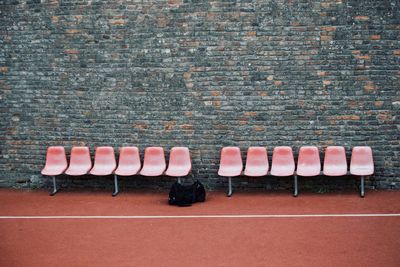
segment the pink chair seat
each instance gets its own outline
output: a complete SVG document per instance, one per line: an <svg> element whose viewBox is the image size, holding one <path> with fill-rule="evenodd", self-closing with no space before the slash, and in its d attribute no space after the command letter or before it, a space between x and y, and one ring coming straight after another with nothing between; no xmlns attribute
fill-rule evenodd
<svg viewBox="0 0 400 267"><path fill-rule="evenodd" d="M374 165L372 151L371 147L367 146L359 146L353 148L352 152L350 168L350 173L353 175L357 175L361 176L372 175L374 172Z"/></svg>
<svg viewBox="0 0 400 267"><path fill-rule="evenodd" d="M145 151L144 160L142 169L140 172L141 175L146 176L159 176L163 174L166 168L166 164L165 160L164 151L162 147L149 147L145 149Z"/></svg>
<svg viewBox="0 0 400 267"><path fill-rule="evenodd" d="M171 150L170 155L169 164L165 174L169 176L176 177L180 177L188 175L192 167L189 149L186 147L173 147Z"/></svg>
<svg viewBox="0 0 400 267"><path fill-rule="evenodd" d="M122 147L120 150L119 162L118 167L114 172L116 174L122 176L128 176L135 175L139 172L141 165L139 150L137 147Z"/></svg>
<svg viewBox="0 0 400 267"><path fill-rule="evenodd" d="M304 146L300 148L298 159L297 170L297 174L301 176L315 176L320 175L321 171L321 165L318 148L314 146Z"/></svg>
<svg viewBox="0 0 400 267"><path fill-rule="evenodd" d="M64 147L60 146L52 146L47 149L46 160L46 162L44 167L42 171L41 170L42 175L54 176L62 174L67 168L68 165Z"/></svg>
<svg viewBox="0 0 400 267"><path fill-rule="evenodd" d="M90 174L94 175L103 176L112 174L116 167L116 162L115 158L114 149L111 147L97 147L96 149L95 156L95 160L93 168L90 170Z"/></svg>
<svg viewBox="0 0 400 267"><path fill-rule="evenodd" d="M241 175L243 168L243 164L241 155L240 148L236 147L224 147L221 151L221 157L218 175L226 177L232 177Z"/></svg>
<svg viewBox="0 0 400 267"><path fill-rule="evenodd" d="M269 168L268 156L267 151L265 147L250 147L247 153L246 166L244 171L244 175L254 177L258 177L267 175Z"/></svg>
<svg viewBox="0 0 400 267"><path fill-rule="evenodd" d="M73 176L77 176L84 175L88 173L92 166L90 155L90 152L88 147L73 147L71 151L70 164L68 168L65 172L67 174Z"/></svg>
<svg viewBox="0 0 400 267"><path fill-rule="evenodd" d="M294 174L295 169L295 165L292 148L287 146L278 146L280 147L275 147L273 153L271 169L271 175L276 176L290 176Z"/></svg>
<svg viewBox="0 0 400 267"><path fill-rule="evenodd" d="M324 161L323 174L327 176L342 176L347 174L347 163L346 159L345 148L341 146L330 146L326 148Z"/></svg>

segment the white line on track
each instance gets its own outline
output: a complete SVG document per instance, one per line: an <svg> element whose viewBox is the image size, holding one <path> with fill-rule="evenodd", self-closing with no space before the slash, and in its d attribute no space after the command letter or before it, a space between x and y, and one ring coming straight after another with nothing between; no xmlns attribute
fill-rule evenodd
<svg viewBox="0 0 400 267"><path fill-rule="evenodd" d="M0 216L0 220L3 219L195 219L218 218L309 218L332 217L400 217L400 213L390 213L386 214L269 214L229 215L134 215L130 216L118 215L110 215L88 216L75 216L71 215L55 216Z"/></svg>

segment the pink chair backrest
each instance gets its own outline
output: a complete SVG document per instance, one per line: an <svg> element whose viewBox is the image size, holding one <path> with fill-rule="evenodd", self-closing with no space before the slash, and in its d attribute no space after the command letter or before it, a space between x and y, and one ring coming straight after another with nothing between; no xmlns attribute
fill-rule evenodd
<svg viewBox="0 0 400 267"><path fill-rule="evenodd" d="M139 152L139 149L136 147L122 147L121 149L120 147L119 166L138 166L138 169L140 169L141 163Z"/></svg>
<svg viewBox="0 0 400 267"><path fill-rule="evenodd" d="M300 148L298 157L297 172L300 175L308 176L309 175L317 175L320 173L321 169L321 164L320 160L319 151L317 147L313 146L304 146Z"/></svg>
<svg viewBox="0 0 400 267"><path fill-rule="evenodd" d="M243 165L240 149L239 147L224 147L221 151L220 167L221 166L234 166Z"/></svg>
<svg viewBox="0 0 400 267"><path fill-rule="evenodd" d="M367 146L355 146L357 147L353 147L351 159L350 169L350 173L357 174L356 168L357 169L365 169L361 172L365 172L365 175L368 175L373 174L374 170L374 166L372 150L371 147Z"/></svg>
<svg viewBox="0 0 400 267"><path fill-rule="evenodd" d="M144 166L148 165L159 166L163 166L165 170L166 164L165 157L163 148L161 147L147 147L145 150L144 160L143 164Z"/></svg>
<svg viewBox="0 0 400 267"><path fill-rule="evenodd" d="M66 168L68 164L64 147L60 146L51 146L47 148L46 161L45 165L48 166L54 167L56 166L62 168Z"/></svg>
<svg viewBox="0 0 400 267"><path fill-rule="evenodd" d="M346 159L345 148L341 146L330 146L326 148L325 152L324 165L324 169L323 167L324 174L331 175L339 175L339 174L343 175L347 173L347 163Z"/></svg>
<svg viewBox="0 0 400 267"><path fill-rule="evenodd" d="M173 147L170 152L169 165L170 166L176 166L180 168L185 167L192 169L191 168L191 161L189 149L186 147Z"/></svg>
<svg viewBox="0 0 400 267"><path fill-rule="evenodd" d="M267 150L265 147L249 147L247 154L246 165L246 169L249 167L257 167L262 166L262 167L267 169L269 168L269 164Z"/></svg>
<svg viewBox="0 0 400 267"><path fill-rule="evenodd" d="M284 166L288 168L293 168L293 171L295 166L295 165L292 148L287 146L280 146L274 148L272 160L272 167L277 166Z"/></svg>
<svg viewBox="0 0 400 267"><path fill-rule="evenodd" d="M110 147L107 146L103 147L98 147L96 148L95 157L95 165L110 166L116 167L116 161L113 147Z"/></svg>
<svg viewBox="0 0 400 267"><path fill-rule="evenodd" d="M83 166L88 167L90 168L92 164L91 161L89 148L87 147L73 147L71 151L70 164L70 166Z"/></svg>

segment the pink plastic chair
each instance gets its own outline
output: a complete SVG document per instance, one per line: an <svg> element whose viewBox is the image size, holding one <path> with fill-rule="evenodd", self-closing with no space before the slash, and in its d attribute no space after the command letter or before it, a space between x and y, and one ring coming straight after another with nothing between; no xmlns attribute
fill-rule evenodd
<svg viewBox="0 0 400 267"><path fill-rule="evenodd" d="M70 162L68 169L65 172L67 175L76 176L84 175L88 173L92 166L92 164L90 156L90 152L88 147L73 147L71 151Z"/></svg>
<svg viewBox="0 0 400 267"><path fill-rule="evenodd" d="M254 177L258 177L267 175L269 168L269 164L267 151L265 147L250 147L247 152L246 166L244 171L244 175Z"/></svg>
<svg viewBox="0 0 400 267"><path fill-rule="evenodd" d="M274 148L273 152L271 168L271 175L280 177L289 176L294 176L294 187L293 196L298 196L297 175L295 175L295 163L292 148L287 146L279 146Z"/></svg>
<svg viewBox="0 0 400 267"><path fill-rule="evenodd" d="M300 148L298 158L297 165L297 169L295 177L296 178L295 183L295 194L293 195L298 196L297 175L308 177L315 176L322 174L321 173L321 165L319 153L318 148L314 146L304 146Z"/></svg>
<svg viewBox="0 0 400 267"><path fill-rule="evenodd" d="M318 148L314 146L304 146L300 148L298 157L297 168L297 175L309 177L314 176L320 175L321 171L321 165L319 153Z"/></svg>
<svg viewBox="0 0 400 267"><path fill-rule="evenodd" d="M218 175L226 177L228 177L228 185L229 187L227 195L229 198L232 194L232 186L231 177L237 176L241 175L243 169L243 165L240 148L238 147L224 147L221 151L221 156L219 169L218 171Z"/></svg>
<svg viewBox="0 0 400 267"><path fill-rule="evenodd" d="M42 175L52 176L53 180L53 191L49 194L52 196L56 194L58 190L57 191L55 176L62 174L67 168L68 166L67 160L64 147L60 146L50 146L47 150L46 158L46 162L44 167L41 172Z"/></svg>
<svg viewBox="0 0 400 267"><path fill-rule="evenodd" d="M138 148L133 146L134 147L123 147L120 149L119 162L118 167L114 172L114 182L115 188L113 193L112 196L116 196L119 192L118 185L118 175L121 176L129 176L136 175L139 171L141 167L141 162Z"/></svg>
<svg viewBox="0 0 400 267"><path fill-rule="evenodd" d="M271 170L271 175L276 176L282 177L283 176L290 176L294 174L295 168L295 162L294 160L292 148L287 146L280 146L274 148L273 152Z"/></svg>
<svg viewBox="0 0 400 267"><path fill-rule="evenodd" d="M163 174L166 168L166 164L165 160L164 151L162 147L149 147L145 149L145 151L144 160L142 169L140 172L141 175L146 176L159 176Z"/></svg>
<svg viewBox="0 0 400 267"><path fill-rule="evenodd" d="M141 166L141 162L139 153L139 149L136 147L123 147L120 149L119 162L118 167L115 171L115 175L116 174L120 176L129 176L136 175L139 171Z"/></svg>
<svg viewBox="0 0 400 267"><path fill-rule="evenodd" d="M372 151L371 147L367 146L355 146L357 147L353 147L350 166L350 173L353 175L361 176L360 192L360 196L363 197L365 196L364 185L364 177L367 176L372 175L374 172L374 165Z"/></svg>
<svg viewBox="0 0 400 267"><path fill-rule="evenodd" d="M116 168L116 161L113 147L105 146L103 147L98 147L96 148L94 164L93 168L90 170L90 174L98 176L102 176L111 175Z"/></svg>
<svg viewBox="0 0 400 267"><path fill-rule="evenodd" d="M348 168L346 159L345 148L341 146L330 146L326 148L325 153L323 172L324 175L329 176L342 176L347 174L347 172Z"/></svg>
<svg viewBox="0 0 400 267"><path fill-rule="evenodd" d="M189 172L190 172L192 167L189 149L186 147L173 147L170 152L170 155L168 168L165 173L166 175L174 177L178 177L178 182L180 182L180 177L185 176L187 176Z"/></svg>

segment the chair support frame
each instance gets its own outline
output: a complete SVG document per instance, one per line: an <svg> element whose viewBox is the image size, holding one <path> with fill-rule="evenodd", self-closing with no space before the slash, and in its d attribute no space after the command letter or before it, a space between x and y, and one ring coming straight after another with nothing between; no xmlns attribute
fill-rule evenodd
<svg viewBox="0 0 400 267"><path fill-rule="evenodd" d="M364 198L365 194L365 188L364 184L365 176L361 176L360 183L360 197L363 198Z"/></svg>
<svg viewBox="0 0 400 267"><path fill-rule="evenodd" d="M293 196L296 197L297 197L299 192L298 191L298 178L297 174L295 174L293 175L294 179L294 187Z"/></svg>
<svg viewBox="0 0 400 267"><path fill-rule="evenodd" d="M48 195L53 196L58 192L56 181L56 177L54 176L52 176L53 187L53 191L49 193L51 194Z"/></svg>
<svg viewBox="0 0 400 267"><path fill-rule="evenodd" d="M233 193L232 184L232 178L230 177L228 177L228 188L227 197L231 197Z"/></svg>
<svg viewBox="0 0 400 267"><path fill-rule="evenodd" d="M114 192L112 194L113 197L117 196L119 192L118 179L118 175L114 173Z"/></svg>

